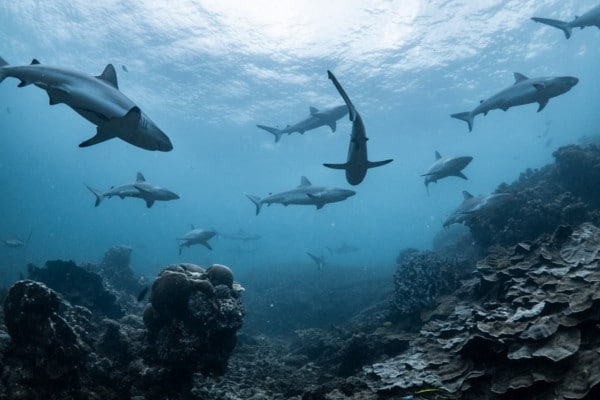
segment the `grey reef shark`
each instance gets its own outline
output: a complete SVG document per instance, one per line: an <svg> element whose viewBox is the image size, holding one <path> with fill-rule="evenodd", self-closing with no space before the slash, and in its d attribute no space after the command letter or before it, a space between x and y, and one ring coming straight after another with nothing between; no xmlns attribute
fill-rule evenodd
<svg viewBox="0 0 600 400"><path fill-rule="evenodd" d="M169 138L142 112L138 106L118 89L116 71L112 64L108 64L101 75L95 76L64 68L42 65L35 58L30 65L12 66L0 57L0 83L7 77L12 77L20 80L19 88L32 84L46 91L48 95L50 105L64 103L87 120L97 126L96 135L80 144L79 147L86 147L106 141L113 138L119 138L133 145L147 150L170 151L173 147Z"/></svg>
<svg viewBox="0 0 600 400"><path fill-rule="evenodd" d="M211 250L213 249L207 241L213 238L218 233L213 229L197 229L192 225L190 231L185 234L182 238L177 238L176 240L178 244L179 252L180 255L184 247L189 247L197 244L202 245Z"/></svg>
<svg viewBox="0 0 600 400"><path fill-rule="evenodd" d="M110 189L104 192L98 190L86 185L89 190L96 196L95 207L99 206L104 198L108 198L116 196L122 199L127 197L143 199L146 203L147 208L151 208L155 201L166 201L179 199L178 195L171 191L147 182L145 178L141 172L137 172L136 181L132 184L127 184L118 186L114 186Z"/></svg>
<svg viewBox="0 0 600 400"><path fill-rule="evenodd" d="M529 78L522 74L514 72L515 82L512 86L504 89L486 100L481 100L480 104L472 111L452 114L451 117L468 122L469 131L472 131L474 117L479 114L487 115L490 110L499 109L506 111L512 107L532 103L539 103L538 112L542 111L547 104L550 98L558 96L567 92L579 82L578 78L569 76L555 77L547 77Z"/></svg>
<svg viewBox="0 0 600 400"><path fill-rule="evenodd" d="M321 110L311 106L309 110L310 115L306 118L297 123L292 125L288 125L283 129L274 128L263 125L257 125L257 127L266 131L274 135L275 143L279 141L282 135L286 133L289 134L296 132L303 134L307 131L315 129L322 126L329 126L332 132L336 132L336 125L337 121L348 113L348 109L345 105L341 105Z"/></svg>
<svg viewBox="0 0 600 400"><path fill-rule="evenodd" d="M438 151L435 151L435 155L436 161L431 166L426 173L420 176L425 176L425 185L428 192L428 184L432 182L435 183L439 180L451 176L455 176L467 180L468 178L461 172L474 158L470 156L442 157Z"/></svg>
<svg viewBox="0 0 600 400"><path fill-rule="evenodd" d="M580 16L576 16L571 22L563 21L552 19L535 17L531 18L533 21L551 26L562 30L566 38L569 39L572 33L572 29L578 27L582 29L588 26L595 26L600 28L600 4Z"/></svg>
<svg viewBox="0 0 600 400"><path fill-rule="evenodd" d="M357 246L351 245L344 242L340 245L336 247L326 247L326 248L332 256L333 254L339 255L348 254L356 252L360 250Z"/></svg>
<svg viewBox="0 0 600 400"><path fill-rule="evenodd" d="M444 228L456 223L463 223L479 215L484 212L492 210L497 205L513 196L511 193L499 193L484 195L480 195L476 197L466 191L463 191L463 201L451 214L443 223Z"/></svg>
<svg viewBox="0 0 600 400"><path fill-rule="evenodd" d="M263 204L267 204L269 206L274 203L281 204L287 206L291 204L298 205L314 205L317 209L321 209L325 204L343 201L357 193L347 189L335 188L313 185L306 177L302 176L300 185L294 189L270 195L262 199L256 196L244 193L256 206L256 215L258 215Z"/></svg>
<svg viewBox="0 0 600 400"><path fill-rule="evenodd" d="M19 238L13 237L15 238L3 239L2 241L6 247L11 248L20 248L24 247L29 243L32 233L30 232L26 240L23 240Z"/></svg>
<svg viewBox="0 0 600 400"><path fill-rule="evenodd" d="M322 164L326 167L334 169L342 169L346 171L346 178L348 183L352 185L357 185L361 183L365 177L368 169L385 165L393 161L393 159L389 159L382 161L369 161L367 151L367 138L364 124L360 115L355 108L350 99L332 72L328 70L328 76L345 102L349 111L349 118L352 123L352 129L347 158L346 163L340 164L328 163Z"/></svg>

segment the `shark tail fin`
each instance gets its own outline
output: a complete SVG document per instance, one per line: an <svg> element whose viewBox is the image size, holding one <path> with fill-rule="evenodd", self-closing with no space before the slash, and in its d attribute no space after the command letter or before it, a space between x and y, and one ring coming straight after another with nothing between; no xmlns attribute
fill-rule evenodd
<svg viewBox="0 0 600 400"><path fill-rule="evenodd" d="M98 207L101 203L104 197L102 192L87 185L85 186L95 195L96 199L95 203L95 207Z"/></svg>
<svg viewBox="0 0 600 400"><path fill-rule="evenodd" d="M572 33L572 29L567 22L562 21L558 20L543 18L533 17L532 19L533 21L548 25L562 30L567 40L568 39L570 38Z"/></svg>
<svg viewBox="0 0 600 400"><path fill-rule="evenodd" d="M462 120L468 123L469 131L470 132L472 131L473 123L474 118L471 112L463 112L461 113L451 114L451 117L454 118Z"/></svg>
<svg viewBox="0 0 600 400"><path fill-rule="evenodd" d="M257 125L257 127L266 131L274 135L275 137L275 143L277 143L280 139L283 133L284 133L282 130L275 128L262 125Z"/></svg>
<svg viewBox="0 0 600 400"><path fill-rule="evenodd" d="M386 159L388 160L378 161L368 161L367 164L367 168L373 168L385 165L393 161L393 159Z"/></svg>
<svg viewBox="0 0 600 400"><path fill-rule="evenodd" d="M261 209L262 205L261 200L259 197L244 193L247 198L248 198L255 204L256 208L256 215L258 215Z"/></svg>

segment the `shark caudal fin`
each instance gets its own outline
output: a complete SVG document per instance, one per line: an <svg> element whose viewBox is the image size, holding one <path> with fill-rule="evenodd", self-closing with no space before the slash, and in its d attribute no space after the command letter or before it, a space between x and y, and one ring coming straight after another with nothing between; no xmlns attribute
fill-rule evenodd
<svg viewBox="0 0 600 400"><path fill-rule="evenodd" d="M266 131L274 135L275 137L275 143L277 143L280 139L283 133L284 133L282 130L275 128L262 125L256 125L257 127Z"/></svg>
<svg viewBox="0 0 600 400"><path fill-rule="evenodd" d="M102 201L104 197L102 192L87 185L85 186L95 195L96 199L95 203L95 207L98 207Z"/></svg>
<svg viewBox="0 0 600 400"><path fill-rule="evenodd" d="M259 197L244 193L244 195L248 198L255 204L256 208L256 215L258 215L261 209L262 205L261 200Z"/></svg>
<svg viewBox="0 0 600 400"><path fill-rule="evenodd" d="M454 118L462 120L468 123L469 132L473 131L472 130L473 124L473 120L474 118L471 112L463 112L461 113L451 114L451 117Z"/></svg>
<svg viewBox="0 0 600 400"><path fill-rule="evenodd" d="M0 82L2 82L6 77L7 76L2 67L9 65L1 56L0 58Z"/></svg>
<svg viewBox="0 0 600 400"><path fill-rule="evenodd" d="M378 161L368 161L367 168L373 168L385 165L392 162L394 160L392 159L386 159L388 160Z"/></svg>
<svg viewBox="0 0 600 400"><path fill-rule="evenodd" d="M558 20L543 18L533 17L532 20L536 22L548 25L562 30L567 40L568 39L570 38L572 33L572 29L567 22L562 21Z"/></svg>

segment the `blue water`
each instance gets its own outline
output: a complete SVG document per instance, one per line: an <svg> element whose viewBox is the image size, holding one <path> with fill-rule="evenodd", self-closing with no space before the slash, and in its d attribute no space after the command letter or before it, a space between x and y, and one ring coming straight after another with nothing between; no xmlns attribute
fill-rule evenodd
<svg viewBox="0 0 600 400"><path fill-rule="evenodd" d="M28 64L34 58L45 64L71 68L97 76L109 62L116 66L120 88L171 138L175 149L170 153L148 152L116 139L82 150L76 145L95 134L95 127L64 105L49 106L46 94L37 87L16 88L18 81L8 77L0 86L0 238L25 237L32 231L31 242L23 249L0 248L2 280L13 280L28 261L38 264L56 258L96 263L109 246L126 243L134 248L132 262L138 273L153 275L165 264L181 261L228 264L237 272L267 263L316 268L305 252L319 253L323 248L347 243L360 247L361 251L336 258L336 263L375 268L392 265L399 250L409 246L427 249L446 216L462 201L462 189L476 194L492 192L501 182L512 182L526 168L538 168L552 161L552 152L561 145L576 142L580 136L599 134L600 29L575 30L569 41L556 29L532 22L529 17L538 16L569 20L595 6L596 1L368 1L298 2L103 1L94 3L79 1L0 2L0 55L13 65ZM244 192L260 196L294 188L303 174L315 184L348 188L343 172L322 167L322 162L337 163L345 161L351 124L345 117L333 134L327 126L299 135L284 136L278 144L255 124L286 126L307 117L309 105L319 108L340 104L342 100L327 77L326 70L331 69L349 94L367 127L370 160L395 159L390 165L371 170L353 198L318 209L306 206L265 206L258 217ZM573 75L581 80L570 92L551 100L542 112L536 113L537 103L478 116L470 134L465 123L448 117L453 113L471 110L481 100L512 84L514 70L529 76ZM132 182L139 170L152 182L180 194L181 200L157 203L150 209L139 199L107 199L97 208L84 183L102 189ZM201 246L186 248L179 257L175 239L188 231L191 224L232 234L240 229L263 236L257 243L236 250L240 243L213 239L213 252ZM469 181L450 178L431 185L428 197L421 176L434 160L435 149L443 155L471 155L475 159L464 171Z"/></svg>

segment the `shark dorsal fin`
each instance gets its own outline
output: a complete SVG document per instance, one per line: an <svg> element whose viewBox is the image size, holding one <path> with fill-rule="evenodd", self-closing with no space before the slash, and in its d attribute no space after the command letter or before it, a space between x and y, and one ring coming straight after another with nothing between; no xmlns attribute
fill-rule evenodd
<svg viewBox="0 0 600 400"><path fill-rule="evenodd" d="M145 182L145 178L141 172L138 172L136 176L136 182Z"/></svg>
<svg viewBox="0 0 600 400"><path fill-rule="evenodd" d="M436 160L438 160L442 158L439 152L436 150L435 152L435 156Z"/></svg>
<svg viewBox="0 0 600 400"><path fill-rule="evenodd" d="M521 81L529 79L524 75L520 73L516 72L514 73L515 83L515 84L521 82Z"/></svg>
<svg viewBox="0 0 600 400"><path fill-rule="evenodd" d="M105 68L101 75L95 77L107 83L117 89L118 89L118 86L116 72L114 67L112 64L108 64Z"/></svg>
<svg viewBox="0 0 600 400"><path fill-rule="evenodd" d="M31 62L30 66L31 65L37 65L41 63L36 59L34 58Z"/></svg>
<svg viewBox="0 0 600 400"><path fill-rule="evenodd" d="M309 109L310 114L313 115L318 113L319 111L316 107L310 106Z"/></svg>
<svg viewBox="0 0 600 400"><path fill-rule="evenodd" d="M190 224L191 229L194 230L195 230L194 224Z"/></svg>
<svg viewBox="0 0 600 400"><path fill-rule="evenodd" d="M311 186L311 182L304 176L302 176L301 179L300 185L297 187L302 187Z"/></svg>
<svg viewBox="0 0 600 400"><path fill-rule="evenodd" d="M474 196L467 191L463 191L463 196L465 201L473 198Z"/></svg>

